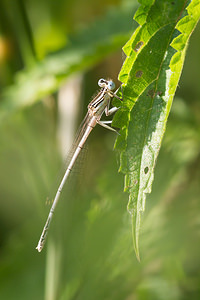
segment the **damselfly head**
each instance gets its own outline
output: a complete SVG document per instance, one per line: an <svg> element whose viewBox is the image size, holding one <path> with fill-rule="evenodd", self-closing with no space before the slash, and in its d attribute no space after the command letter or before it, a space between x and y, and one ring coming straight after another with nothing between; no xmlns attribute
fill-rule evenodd
<svg viewBox="0 0 200 300"><path fill-rule="evenodd" d="M111 80L106 80L102 78L100 80L99 78L98 84L99 86L104 88L105 87L106 87L110 90L114 90L115 89L115 85L113 81Z"/></svg>

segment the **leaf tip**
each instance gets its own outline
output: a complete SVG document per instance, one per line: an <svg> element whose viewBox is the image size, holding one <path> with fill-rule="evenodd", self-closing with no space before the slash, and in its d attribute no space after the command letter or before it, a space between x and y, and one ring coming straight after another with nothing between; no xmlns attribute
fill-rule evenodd
<svg viewBox="0 0 200 300"><path fill-rule="evenodd" d="M132 231L133 243L134 249L136 256L137 259L140 263L140 259L139 244L139 231L140 225L140 221L141 220L135 220L138 219L138 215L136 218L133 213L132 218ZM136 223L139 221L139 224ZM139 218L140 219L140 216Z"/></svg>

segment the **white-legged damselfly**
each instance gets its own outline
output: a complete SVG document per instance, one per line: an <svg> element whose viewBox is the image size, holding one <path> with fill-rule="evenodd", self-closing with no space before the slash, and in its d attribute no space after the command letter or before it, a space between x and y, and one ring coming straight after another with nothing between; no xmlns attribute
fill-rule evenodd
<svg viewBox="0 0 200 300"><path fill-rule="evenodd" d="M56 193L55 197L48 216L36 249L41 252L44 246L48 232L49 227L57 204L64 185L73 167L75 162L85 143L90 133L94 127L98 124L110 130L117 131L111 127L107 125L113 122L111 121L101 121L101 118L104 112L107 117L112 114L118 110L117 106L109 109L111 98L118 98L119 100L123 100L116 95L116 92L112 92L115 88L115 83L111 80L99 79L98 84L101 88L100 92L97 95L88 105L88 111L84 119L82 127L78 136L75 142L76 146L74 152L64 175Z"/></svg>

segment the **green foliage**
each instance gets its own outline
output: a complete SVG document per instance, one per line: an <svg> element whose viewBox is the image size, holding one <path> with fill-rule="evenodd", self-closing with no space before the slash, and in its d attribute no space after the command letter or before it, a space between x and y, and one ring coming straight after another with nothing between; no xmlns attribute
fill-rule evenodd
<svg viewBox="0 0 200 300"><path fill-rule="evenodd" d="M17 73L15 77L15 83L4 90L1 97L0 110L0 122L13 111L35 103L35 102L56 91L66 78L75 72L89 69L92 66L103 59L109 54L114 52L122 46L130 35L132 28L130 21L132 13L135 9L136 6L133 2L132 6L128 5L123 6L119 9L112 9L101 19L95 22L91 25L81 30L71 37L68 38L68 44L62 49L53 53L40 61L36 61L36 63L30 67Z"/></svg>
<svg viewBox="0 0 200 300"><path fill-rule="evenodd" d="M132 217L133 237L135 251L139 260L139 232L141 224L141 215L144 211L145 207L146 194L150 193L154 175L154 170L156 161L165 129L173 98L178 84L184 61L188 40L198 21L200 16L200 6L199 1L192 0L190 4L186 1L181 0L176 2L168 1L141 1L142 5L136 13L135 20L139 22L139 26L123 49L127 57L125 62L119 75L119 79L123 84L124 102L123 100L122 108L114 120L114 125L121 128L121 136L118 137L115 148L120 151L120 171L125 174L125 190L129 192L129 198L128 209Z"/></svg>
<svg viewBox="0 0 200 300"><path fill-rule="evenodd" d="M61 57L59 61L59 50L30 66L26 65L18 74L11 68L9 73L14 80L12 87L7 83L0 108L1 122L7 116L0 124L0 299L40 300L101 299L173 300L200 299L200 239L200 203L199 199L200 191L199 179L200 175L200 87L199 83L200 23L191 38L183 73L170 115L156 166L152 193L148 196L140 240L141 264L136 259L131 242L130 219L126 211L127 194L123 192L123 174L117 173L117 162L112 150L116 135L97 126L89 138L89 148L87 162L79 178L72 176L70 186L64 190L54 218L46 245L42 253L38 254L35 248L50 206L45 204L49 191L55 192L55 178L60 166L61 158L57 137L59 116L56 104L56 93L44 101L36 101L41 97L46 97L51 91L51 87L43 85L41 74L46 78L50 71L55 83L52 87L52 91L56 91L65 77L77 70L85 70L80 107L83 103L85 108L97 86L96 81L103 73L113 78L118 71L116 55L111 55L108 60L94 69L90 68L103 57L112 52L117 48L114 32L123 43L132 27L131 20L134 13L133 1L126 0L122 6L126 7L127 17L120 17L123 11L119 5L110 9L109 14L97 20L94 11L100 15L108 1L76 0L46 1L30 0L25 2L29 8L28 13L39 52L46 53L53 49L51 45L58 45L58 38L52 35L57 32L63 37L69 29L65 23L72 23L73 13L80 15L71 26L77 28L79 32L74 36L71 32L68 45L60 52ZM166 86L173 91L177 78L173 78L173 83L170 88L166 79L172 82L171 68L182 62L178 55L181 50L168 47L168 52L163 61L153 46L154 55L150 56L147 52L149 45L156 43L157 49L162 50L162 39L166 35L163 28L163 36L158 40L161 22L168 23L164 27L169 30L170 21L179 2L174 1L170 3L159 0L159 5L166 5L161 14L155 12L157 19L152 19L149 14L157 6L148 1L139 9L135 17L141 26L136 31L146 38L147 44L140 43L140 37L132 50L131 41L127 50L131 55L123 67L130 71L133 65L132 54L136 56L135 62L141 57L141 67L145 69L148 83L140 82L145 74L140 72L129 81L128 71L121 75L127 83L127 89L124 93L124 104L115 120L122 129L116 146L123 152L121 159L121 169L126 171L130 167L131 153L126 150L129 145L133 155L141 156L141 150L132 143L141 143L140 134L144 137L143 130L147 130L145 137L152 138L159 134L152 151L156 151L156 146L162 135L164 121L157 123L159 117L168 115L162 104L168 101ZM185 51L185 44L198 15L198 2L194 1L182 11L187 14L176 25L186 27L182 35L178 30L171 38L175 48L182 47ZM70 46L78 60L69 61L69 72L63 52L68 53ZM20 38L23 62L27 61L23 55L28 50L23 48L28 40L24 35L28 31L26 27ZM79 31L81 24L80 17L94 21L93 25ZM163 77L159 76L151 81L151 69L153 78L158 72L154 59L159 59ZM16 23L21 22L19 10L10 9ZM49 23L51 30L51 40L44 33L44 29ZM0 81L5 83L6 73L0 67ZM144 89L139 97L132 98L132 92L138 93L138 89ZM159 82L159 88L166 93L153 95ZM59 64L50 67L50 61L55 56ZM117 32L129 24L120 38ZM77 40L80 48L78 55L74 44ZM148 112L152 112L151 121L148 128ZM20 35L18 28L24 27L16 24L16 36ZM177 59L170 66L170 56ZM130 85L133 78L139 87ZM131 179L126 175L127 189ZM105 29L111 28L110 32L102 32L101 27ZM150 92L145 99L145 92L151 86ZM154 123L156 127L151 137L150 134ZM153 68L147 68L146 63L153 64ZM180 65L174 75L179 76ZM152 28L158 28L152 37ZM5 2L9 5L11 1L3 0L0 5ZM62 58L68 73L61 64ZM117 16L113 23L112 13ZM42 45L38 42L44 36ZM23 75L21 79L17 79L19 74ZM34 89L30 88L32 79ZM10 28L5 21L5 28ZM12 53L17 54L16 47ZM172 11L169 18L169 7ZM0 28L3 21L0 17ZM41 30L39 40L37 34ZM150 22L152 27L146 26ZM66 127L66 132L71 129Z"/></svg>

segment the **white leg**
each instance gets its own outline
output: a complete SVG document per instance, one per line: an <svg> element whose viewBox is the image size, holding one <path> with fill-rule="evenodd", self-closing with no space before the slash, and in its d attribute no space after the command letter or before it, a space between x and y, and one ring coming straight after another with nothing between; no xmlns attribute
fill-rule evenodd
<svg viewBox="0 0 200 300"><path fill-rule="evenodd" d="M114 94L116 98L116 93L118 92L119 88L121 88L121 90L122 98L118 97L117 98L118 99L122 101L123 101L123 93L122 84L115 92Z"/></svg>
<svg viewBox="0 0 200 300"><path fill-rule="evenodd" d="M122 84L114 93L112 92L109 93L110 96L113 97L117 98L118 100L123 101L123 93ZM118 92L119 88L121 88L122 98L121 98L115 94Z"/></svg>
<svg viewBox="0 0 200 300"><path fill-rule="evenodd" d="M101 120L102 123L107 124L111 124L112 122L112 120L103 121Z"/></svg>
<svg viewBox="0 0 200 300"><path fill-rule="evenodd" d="M120 107L114 107L110 109L109 109L108 105L105 109L105 115L108 116L116 112Z"/></svg>
<svg viewBox="0 0 200 300"><path fill-rule="evenodd" d="M105 128L115 132L118 134L119 134L115 129L107 125L103 122L99 120L100 121L97 121L98 124Z"/></svg>
<svg viewBox="0 0 200 300"><path fill-rule="evenodd" d="M120 96L115 95L115 94L114 92L113 97L119 99L117 100L123 101L123 98L118 97Z"/></svg>

